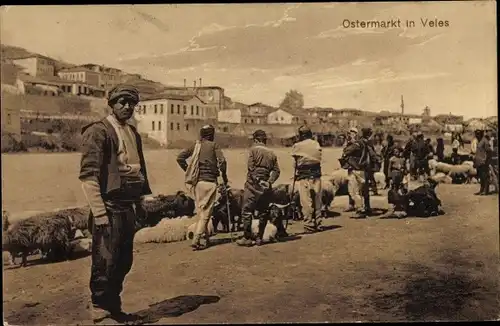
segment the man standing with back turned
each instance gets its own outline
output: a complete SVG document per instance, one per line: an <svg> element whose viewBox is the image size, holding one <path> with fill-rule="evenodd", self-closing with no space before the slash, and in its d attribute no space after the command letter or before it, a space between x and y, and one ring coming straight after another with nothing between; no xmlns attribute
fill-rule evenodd
<svg viewBox="0 0 500 326"><path fill-rule="evenodd" d="M132 321L135 317L122 312L120 295L125 277L131 268L133 260L133 243L136 214L134 205L140 201L142 196L151 194L143 155L141 138L136 129L127 122L132 116L139 99L139 92L133 86L119 85L109 92L108 103L113 112L102 120L86 126L82 131L83 135L81 165L79 178L82 182L82 187L90 207L89 225L92 235L92 262L90 283L93 319L95 323L111 319L120 322Z"/></svg>
<svg viewBox="0 0 500 326"><path fill-rule="evenodd" d="M313 135L311 130L307 126L303 126L298 129L299 137L299 142L293 145L292 150L292 155L295 159L296 173L296 178L304 220L304 233L313 233L321 230L321 170L322 150L320 145L317 141L313 140Z"/></svg>
<svg viewBox="0 0 500 326"><path fill-rule="evenodd" d="M177 158L177 162L184 171L188 170L188 165L187 160L189 157L196 162L199 172L192 184L198 218L196 229L193 239L192 246L193 250L203 250L210 246L208 230L207 228L217 196L217 179L221 175L223 183L221 186L225 196L228 181L226 160L219 145L214 141L215 137L215 128L211 125L205 125L200 130L200 140L188 148L179 153ZM204 234L205 244L201 244L201 239Z"/></svg>
<svg viewBox="0 0 500 326"><path fill-rule="evenodd" d="M244 187L242 214L244 236L235 243L241 246L253 246L251 225L255 210L258 210L259 224L258 233L255 243L260 246L263 242L262 240L267 222L267 213L269 205L272 199L272 185L279 177L280 171L276 155L266 146L267 136L263 130L258 130L253 133L254 144L250 150L248 160L248 167L247 178Z"/></svg>

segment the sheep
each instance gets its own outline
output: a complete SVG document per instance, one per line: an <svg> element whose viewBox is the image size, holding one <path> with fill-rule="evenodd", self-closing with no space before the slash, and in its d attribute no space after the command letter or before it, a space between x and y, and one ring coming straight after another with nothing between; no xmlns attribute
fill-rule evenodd
<svg viewBox="0 0 500 326"><path fill-rule="evenodd" d="M194 236L196 230L197 224L197 222L195 222L188 226L186 237L187 239L192 240ZM215 229L213 221L213 216L212 219L211 217L207 226L207 233L209 234L204 234L209 237L215 234L216 229Z"/></svg>
<svg viewBox="0 0 500 326"><path fill-rule="evenodd" d="M447 175L447 174L440 172L430 177L431 178L435 181L439 183L451 184L453 182L452 178Z"/></svg>
<svg viewBox="0 0 500 326"><path fill-rule="evenodd" d="M136 232L134 239L134 243L167 243L171 242L184 241L186 237L189 226L193 223L193 219L189 216L182 216L184 217L171 219L167 218L162 219L158 224L153 227L145 227Z"/></svg>
<svg viewBox="0 0 500 326"><path fill-rule="evenodd" d="M264 242L268 242L272 241L277 240L277 227L272 223L267 222L264 233L262 239ZM252 221L251 228L253 237L255 237L258 235L259 227L259 220L257 219L253 219Z"/></svg>
<svg viewBox="0 0 500 326"><path fill-rule="evenodd" d="M195 206L194 200L182 191L178 191L175 195L159 195L152 197L145 197L136 208L137 208L139 220L139 227L150 226L155 226L165 217L173 218L183 216L194 216Z"/></svg>
<svg viewBox="0 0 500 326"><path fill-rule="evenodd" d="M441 172L446 174L453 179L453 183L471 183L472 177L477 175L477 171L474 167L469 164L471 163L457 165L453 165L445 163L439 162L433 159L429 160L429 166L431 170L431 176L435 175L436 173Z"/></svg>
<svg viewBox="0 0 500 326"><path fill-rule="evenodd" d="M225 232L233 232L241 230L241 213L243 202L243 189L227 189L227 195L223 195L220 192L221 188L219 188L219 194L213 209L212 216L212 221L214 230L218 230L219 223L222 223L224 233ZM229 196L229 207L231 219L231 231L229 227L228 208L227 201Z"/></svg>
<svg viewBox="0 0 500 326"><path fill-rule="evenodd" d="M69 259L71 251L70 241L73 237L75 232L70 221L67 217L47 213L33 216L13 224L3 233L2 237L3 247L2 251L7 251L11 254L12 264L15 264L15 257L21 252L22 258L21 266L25 267L27 264L27 258L30 252L37 249L43 252L52 254L52 258L64 258Z"/></svg>

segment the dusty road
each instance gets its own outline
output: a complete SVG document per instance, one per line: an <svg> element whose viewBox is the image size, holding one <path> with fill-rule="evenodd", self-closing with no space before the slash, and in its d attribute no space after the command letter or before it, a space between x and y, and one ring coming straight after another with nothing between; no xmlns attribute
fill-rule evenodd
<svg viewBox="0 0 500 326"><path fill-rule="evenodd" d="M498 284L499 266L499 221L497 196L482 197L472 196L478 186L454 185L440 185L438 193L444 204L446 215L427 219L411 218L400 220L372 217L367 220L351 220L346 213L325 220L330 230L281 243L251 248L240 248L230 243L223 243L201 252L190 252L187 242L138 246L132 270L126 280L123 296L124 310L148 316L149 323L304 322L439 320L490 320L499 318ZM67 262L32 266L21 269L5 269L4 274L4 317L10 324L74 324L89 321L88 303L89 257ZM386 198L373 196L373 207L384 209ZM334 202L333 211L340 212L346 200L340 197ZM294 224L289 227L293 234L300 226Z"/></svg>

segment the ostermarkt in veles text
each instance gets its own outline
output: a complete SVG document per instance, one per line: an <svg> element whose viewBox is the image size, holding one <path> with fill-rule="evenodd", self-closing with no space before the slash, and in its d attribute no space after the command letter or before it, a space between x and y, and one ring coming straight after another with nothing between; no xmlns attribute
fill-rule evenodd
<svg viewBox="0 0 500 326"><path fill-rule="evenodd" d="M413 20L406 20L402 22L401 19L380 20L371 20L367 21L363 20L354 20L344 19L342 22L342 26L345 28L393 28L416 27L417 23ZM449 27L450 25L448 20L431 19L425 18L420 18L419 22L422 27L428 27L432 28L439 27Z"/></svg>

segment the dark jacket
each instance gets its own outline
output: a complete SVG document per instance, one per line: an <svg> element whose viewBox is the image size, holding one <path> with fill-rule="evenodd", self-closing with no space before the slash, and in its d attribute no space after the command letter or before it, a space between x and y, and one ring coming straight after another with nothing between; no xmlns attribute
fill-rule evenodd
<svg viewBox="0 0 500 326"><path fill-rule="evenodd" d="M474 164L477 168L478 167L490 164L491 163L492 151L489 140L485 137L483 137L477 146L476 153L474 159Z"/></svg>
<svg viewBox="0 0 500 326"><path fill-rule="evenodd" d="M263 145L259 145L251 147L249 154L248 161L248 165L247 180L252 181L258 181L257 182L262 180L267 181L272 184L277 180L280 174L280 171L276 155L269 149Z"/></svg>
<svg viewBox="0 0 500 326"><path fill-rule="evenodd" d="M355 170L362 171L366 171L373 172L376 168L377 164L380 168L379 158L370 142L364 139L360 139L346 146L344 149L343 155L340 161L342 168Z"/></svg>
<svg viewBox="0 0 500 326"><path fill-rule="evenodd" d="M81 165L79 177L81 181L91 178L97 180L100 186L101 193L104 199L116 191L120 190L122 186L122 180L118 168L118 160L117 156L118 144L118 137L113 127L106 118L90 124L82 128L82 133L83 137L82 146ZM136 139L141 168L141 172L144 177L145 181L143 186L142 195L147 195L152 193L148 180L145 161L143 153L141 137L134 126L131 127Z"/></svg>
<svg viewBox="0 0 500 326"><path fill-rule="evenodd" d="M225 158L218 144L209 140L203 139L201 142L201 146L199 156L199 174L198 181L217 182L217 179L220 174L219 169L220 168L224 182L227 182L227 176L226 174L227 166ZM187 159L192 156L195 146L194 142L192 146L180 152L177 158L177 163L185 172L188 166Z"/></svg>

